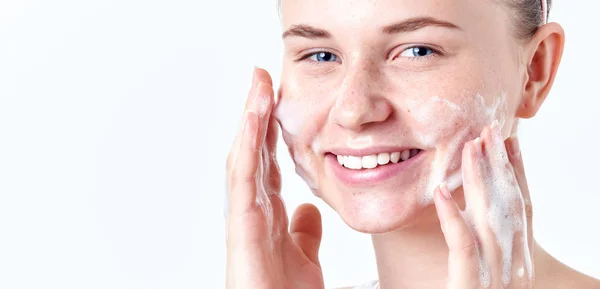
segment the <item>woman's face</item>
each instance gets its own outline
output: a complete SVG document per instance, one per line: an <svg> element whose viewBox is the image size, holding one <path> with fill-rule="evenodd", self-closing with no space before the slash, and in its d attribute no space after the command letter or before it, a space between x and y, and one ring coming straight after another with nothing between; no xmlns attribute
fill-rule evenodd
<svg viewBox="0 0 600 289"><path fill-rule="evenodd" d="M348 225L361 232L380 233L395 230L407 225L433 203L433 190L443 182L456 189L461 185L461 154L464 143L477 137L484 126L498 119L506 137L511 133L526 74L520 59L521 46L513 36L511 22L506 9L493 1L471 0L343 0L284 0L281 9L285 48L279 100L275 112L299 174L316 194L336 210Z"/></svg>

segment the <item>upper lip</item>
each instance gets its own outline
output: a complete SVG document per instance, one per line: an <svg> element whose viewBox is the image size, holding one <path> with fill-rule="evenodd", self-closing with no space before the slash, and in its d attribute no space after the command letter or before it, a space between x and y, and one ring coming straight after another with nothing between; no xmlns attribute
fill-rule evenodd
<svg viewBox="0 0 600 289"><path fill-rule="evenodd" d="M415 147L408 147L386 146L375 146L377 147L357 148L334 148L327 151L335 155L350 156L355 156L359 157L372 155L376 155L380 153L388 153L401 152L408 149L420 149Z"/></svg>

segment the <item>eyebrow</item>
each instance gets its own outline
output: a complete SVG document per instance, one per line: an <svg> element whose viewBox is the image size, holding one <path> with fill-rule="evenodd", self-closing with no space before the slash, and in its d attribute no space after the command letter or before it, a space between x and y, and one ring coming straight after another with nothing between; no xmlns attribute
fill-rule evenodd
<svg viewBox="0 0 600 289"><path fill-rule="evenodd" d="M326 38L331 38L331 34L327 31L322 29L316 28L312 26L303 24L299 24L297 25L293 25L287 30L282 34L282 38L291 37L291 36L302 37L311 39Z"/></svg>
<svg viewBox="0 0 600 289"><path fill-rule="evenodd" d="M459 27L452 23L434 18L430 17L417 17L415 18L411 18L383 27L381 31L386 34L391 34L409 32L414 31L430 26L435 26L448 28L453 29L460 29Z"/></svg>
<svg viewBox="0 0 600 289"><path fill-rule="evenodd" d="M444 27L452 29L460 29L459 27L449 22L430 17L414 17L416 18L411 18L386 26L381 29L381 32L385 34L391 34L411 32L430 26L435 26ZM327 39L333 37L328 31L304 24L296 24L298 25L293 25L282 34L282 38L291 37L293 36L314 39L324 38Z"/></svg>

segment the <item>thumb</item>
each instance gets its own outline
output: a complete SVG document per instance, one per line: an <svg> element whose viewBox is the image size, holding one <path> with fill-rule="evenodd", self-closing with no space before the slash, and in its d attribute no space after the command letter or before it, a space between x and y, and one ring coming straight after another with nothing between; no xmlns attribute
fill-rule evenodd
<svg viewBox="0 0 600 289"><path fill-rule="evenodd" d="M318 256L318 253L322 237L322 224L320 212L313 204L301 204L296 210L292 217L290 228L290 234L294 242L308 258L312 262L320 267Z"/></svg>

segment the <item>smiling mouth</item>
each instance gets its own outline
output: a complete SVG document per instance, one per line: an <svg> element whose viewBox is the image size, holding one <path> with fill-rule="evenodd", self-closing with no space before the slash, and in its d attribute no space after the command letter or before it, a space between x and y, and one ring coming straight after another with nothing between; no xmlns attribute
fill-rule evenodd
<svg viewBox="0 0 600 289"><path fill-rule="evenodd" d="M391 164L395 164L404 162L411 159L419 154L423 150L417 149L406 149L399 152L395 152L387 153L388 152L363 156L339 155L335 155L339 164L344 167L348 169L355 170L364 170L373 169L381 166L385 166Z"/></svg>

